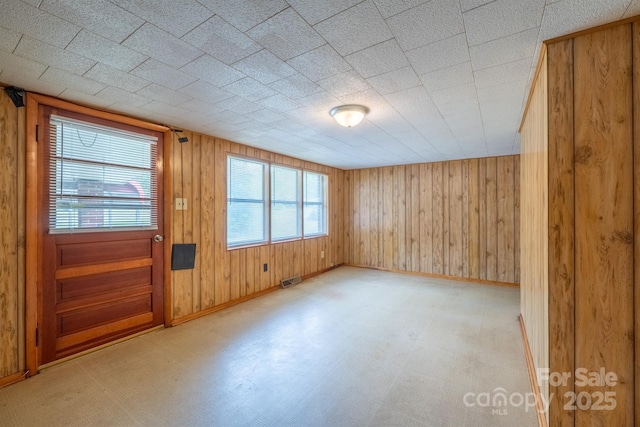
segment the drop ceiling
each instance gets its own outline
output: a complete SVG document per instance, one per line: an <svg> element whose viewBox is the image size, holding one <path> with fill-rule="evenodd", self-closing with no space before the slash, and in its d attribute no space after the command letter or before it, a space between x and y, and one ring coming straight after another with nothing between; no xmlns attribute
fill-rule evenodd
<svg viewBox="0 0 640 427"><path fill-rule="evenodd" d="M640 0L257 0L0 0L0 83L219 137L322 164L346 169L514 154L519 152L518 127L541 46L544 40L640 13ZM364 104L371 112L358 127L342 128L328 114L333 106L355 103Z"/></svg>

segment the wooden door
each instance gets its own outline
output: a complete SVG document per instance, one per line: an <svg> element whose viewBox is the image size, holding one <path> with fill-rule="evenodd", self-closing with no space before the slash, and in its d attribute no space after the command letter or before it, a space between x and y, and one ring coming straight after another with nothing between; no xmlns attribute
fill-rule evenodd
<svg viewBox="0 0 640 427"><path fill-rule="evenodd" d="M163 133L85 116L68 111L42 106L39 112L39 153L41 176L39 184L40 203L39 212L41 236L39 283L40 298L38 324L40 363L44 364L163 323L163 181L161 164L163 140ZM129 159L148 156L148 164L141 166ZM81 145L73 141L76 132ZM130 144L122 138L132 138Z"/></svg>

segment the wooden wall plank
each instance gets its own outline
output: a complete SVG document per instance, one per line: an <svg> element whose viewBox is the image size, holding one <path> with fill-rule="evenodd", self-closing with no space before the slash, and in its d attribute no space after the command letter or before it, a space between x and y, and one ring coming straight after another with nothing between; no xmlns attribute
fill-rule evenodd
<svg viewBox="0 0 640 427"><path fill-rule="evenodd" d="M396 214L394 215L396 227L396 238L395 242L396 246L396 256L394 256L394 269L407 270L406 236L406 205L407 201L406 184L406 176L407 166L396 166L396 189L397 191L394 205Z"/></svg>
<svg viewBox="0 0 640 427"><path fill-rule="evenodd" d="M461 257L462 263L462 277L469 278L469 267L470 261L468 257L469 255L469 160L462 160L462 202L461 206L462 212L462 223L461 227L462 239Z"/></svg>
<svg viewBox="0 0 640 427"><path fill-rule="evenodd" d="M214 253L216 233L214 217L218 216L214 213L215 199L215 187L214 182L218 178L215 173L215 139L208 137L202 137L201 142L201 156L200 160L201 166L201 207L200 211L201 225L200 235L201 247L198 253L199 257L196 261L202 265L200 272L200 305L203 310L214 306L215 300L215 271L216 259Z"/></svg>
<svg viewBox="0 0 640 427"><path fill-rule="evenodd" d="M486 195L487 199L486 206L486 228L487 232L486 237L486 262L487 280L498 280L497 267L497 249L498 227L498 210L497 187L497 158L486 158Z"/></svg>
<svg viewBox="0 0 640 427"><path fill-rule="evenodd" d="M420 229L420 269L417 271L426 272L432 271L432 200L431 195L433 190L432 183L431 164L420 164L420 176L419 180L420 188L420 219L419 223Z"/></svg>
<svg viewBox="0 0 640 427"><path fill-rule="evenodd" d="M553 297L549 298L549 289L543 289L545 298L548 302L548 332L549 338L548 365L558 372L575 372L574 358L575 346L574 301L575 288L574 243L575 205L574 172L573 49L572 39L547 46L547 82L543 92L548 94L548 113L541 113L548 116L548 168L543 168L540 172L542 176L535 176L542 182L548 182L548 268L548 286L553 285ZM573 381L566 384L548 384L548 396L554 396L549 411L549 425L572 425L574 421L573 412L563 410L567 401L563 396L574 392ZM544 74L540 83L545 85ZM534 235L526 238L534 239ZM538 239L546 237L542 235Z"/></svg>
<svg viewBox="0 0 640 427"><path fill-rule="evenodd" d="M632 25L633 41L632 40L633 49L633 102L634 124L635 122L633 140L634 138L634 175L633 180L634 184L634 225L635 223L634 236L635 245L634 252L635 256L634 260L635 294L634 302L635 324L635 394L636 402L640 395L640 340L638 336L640 333L640 126L636 125L640 122L640 24L635 21ZM640 425L640 405L635 404L635 426Z"/></svg>
<svg viewBox="0 0 640 427"><path fill-rule="evenodd" d="M478 197L479 199L479 238L478 242L479 250L479 257L480 279L483 280L488 280L487 269L487 237L489 230L487 223L487 180L486 176L487 162L487 158L479 159Z"/></svg>
<svg viewBox="0 0 640 427"><path fill-rule="evenodd" d="M497 159L497 176L501 178L497 180L498 207L497 214L497 280L504 282L515 282L515 254L514 249L515 234L514 211L515 199L514 192L515 188L514 173L514 157L502 157Z"/></svg>
<svg viewBox="0 0 640 427"><path fill-rule="evenodd" d="M575 351L575 365L597 373L601 367L616 373L620 380L615 387L576 387L576 391L591 393L604 390L615 392L617 406L615 411L577 411L575 425L633 425L634 414L633 353L634 320L633 246L633 145L631 28L629 24L574 38L574 82L575 124L575 206L575 276L577 285L575 295L576 329L591 332L576 334Z"/></svg>
<svg viewBox="0 0 640 427"><path fill-rule="evenodd" d="M450 275L450 257L451 237L450 232L451 228L450 217L451 208L450 201L451 197L450 174L449 174L451 162L444 162L442 165L442 214L443 239L442 246L443 250L442 263L442 270L444 275Z"/></svg>
<svg viewBox="0 0 640 427"><path fill-rule="evenodd" d="M469 192L468 196L469 202L468 210L469 244L469 252L468 256L469 262L469 278L480 278L480 242L479 187L479 159L471 159L469 162L469 182L468 186Z"/></svg>
<svg viewBox="0 0 640 427"><path fill-rule="evenodd" d="M433 227L432 238L433 258L432 273L439 274L445 274L444 267L444 247L445 243L444 226L444 207L443 170L445 163L434 163L432 166L433 179L432 214Z"/></svg>
<svg viewBox="0 0 640 427"><path fill-rule="evenodd" d="M379 209L379 188L378 169L369 169L369 182L370 212L370 225L369 232L370 236L369 249L370 256L368 265L379 267L380 266L379 253L380 242Z"/></svg>
<svg viewBox="0 0 640 427"><path fill-rule="evenodd" d="M449 194L448 198L449 202L448 221L449 236L448 249L449 254L448 265L448 271L446 274L457 277L464 277L463 272L463 212L462 199L463 201L462 186L463 174L461 161L449 162Z"/></svg>
<svg viewBox="0 0 640 427"><path fill-rule="evenodd" d="M25 141L19 141L18 117L20 113L3 90L0 94L0 156L3 162L0 170L0 261L0 297L0 354L0 379L16 373L24 363L20 358L21 352L18 347L24 338L19 336L20 325L23 321L20 317L23 308L19 307L20 288L24 288L24 282L20 283L20 278L23 274L18 270L19 265L24 265L24 261L19 260L20 252L19 230L23 227L24 218L18 218L19 206L19 193L24 194L24 188L19 189L19 183L24 182L24 165L18 163L20 156L19 151L24 149Z"/></svg>
<svg viewBox="0 0 640 427"><path fill-rule="evenodd" d="M395 225L393 213L394 211L394 190L395 186L394 179L395 175L393 167L387 167L382 169L383 177L383 209L384 231L384 237L383 241L384 245L384 258L383 267L389 269L393 268L394 264L394 260L396 256L393 243L395 239ZM358 210L358 206L354 204L354 210ZM355 188L357 184L353 182L353 188ZM357 179L357 175L355 175L353 179Z"/></svg>
<svg viewBox="0 0 640 427"><path fill-rule="evenodd" d="M196 253L202 250L200 238L201 238L201 212L202 208L201 197L201 143L201 135L189 132L189 144L193 144L192 165L192 181L191 183L192 193L187 205L191 218L192 229L189 234L190 240L186 243L196 243ZM191 276L192 286L192 313L200 311L201 307L201 282L200 284L202 264L197 262ZM199 259L198 254L195 259Z"/></svg>
<svg viewBox="0 0 640 427"><path fill-rule="evenodd" d="M407 228L410 243L411 265L411 271L418 272L420 271L420 204L420 167L417 163L411 166L411 178L410 182L411 200L411 208L409 211L409 217L411 221L411 229Z"/></svg>

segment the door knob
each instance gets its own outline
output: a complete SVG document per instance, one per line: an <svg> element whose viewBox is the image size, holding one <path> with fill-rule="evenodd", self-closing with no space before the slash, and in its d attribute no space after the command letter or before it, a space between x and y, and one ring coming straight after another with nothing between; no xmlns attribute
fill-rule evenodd
<svg viewBox="0 0 640 427"><path fill-rule="evenodd" d="M155 235L153 238L154 241L157 242L162 242L164 238L162 235Z"/></svg>

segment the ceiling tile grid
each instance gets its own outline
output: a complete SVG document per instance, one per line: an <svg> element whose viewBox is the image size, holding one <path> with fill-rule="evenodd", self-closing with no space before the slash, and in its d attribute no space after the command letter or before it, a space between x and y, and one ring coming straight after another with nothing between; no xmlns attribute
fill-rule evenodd
<svg viewBox="0 0 640 427"><path fill-rule="evenodd" d="M639 0L157 0L0 0L0 82L86 104L220 137L344 169L519 153L520 141L517 131L543 40L640 13ZM351 129L339 127L328 114L333 106L359 102L371 110L361 125Z"/></svg>

